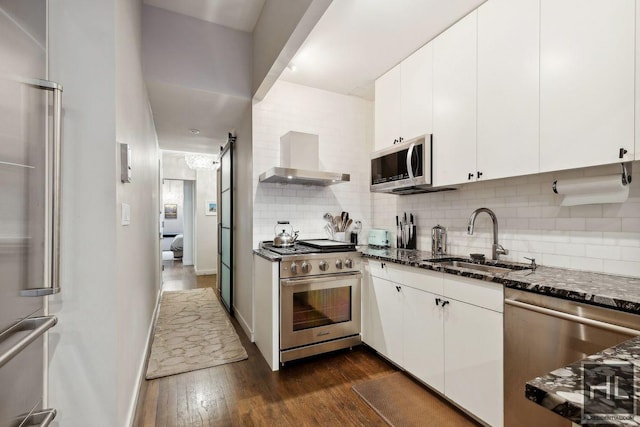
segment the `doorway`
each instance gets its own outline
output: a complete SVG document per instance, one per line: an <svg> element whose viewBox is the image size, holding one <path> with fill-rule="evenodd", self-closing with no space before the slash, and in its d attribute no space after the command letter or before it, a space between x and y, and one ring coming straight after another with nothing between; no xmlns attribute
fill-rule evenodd
<svg viewBox="0 0 640 427"><path fill-rule="evenodd" d="M184 265L194 265L194 181L190 180L170 179L164 179L162 187L162 202L161 216L162 226L162 240L161 245L163 262L178 260Z"/></svg>

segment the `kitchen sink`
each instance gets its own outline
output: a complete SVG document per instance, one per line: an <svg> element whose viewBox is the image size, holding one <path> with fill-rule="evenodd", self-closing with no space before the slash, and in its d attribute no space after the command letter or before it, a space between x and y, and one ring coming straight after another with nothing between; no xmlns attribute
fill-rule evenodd
<svg viewBox="0 0 640 427"><path fill-rule="evenodd" d="M512 269L483 264L479 264L462 261L454 260L449 260L445 261L437 262L443 266L447 266L456 267L474 270L496 274L503 274L512 271Z"/></svg>

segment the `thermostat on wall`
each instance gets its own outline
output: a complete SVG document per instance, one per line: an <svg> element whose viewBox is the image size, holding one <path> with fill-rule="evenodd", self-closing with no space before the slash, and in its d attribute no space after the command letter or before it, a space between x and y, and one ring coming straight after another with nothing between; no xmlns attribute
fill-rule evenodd
<svg viewBox="0 0 640 427"><path fill-rule="evenodd" d="M120 143L121 168L121 183L131 183L131 149L128 144Z"/></svg>

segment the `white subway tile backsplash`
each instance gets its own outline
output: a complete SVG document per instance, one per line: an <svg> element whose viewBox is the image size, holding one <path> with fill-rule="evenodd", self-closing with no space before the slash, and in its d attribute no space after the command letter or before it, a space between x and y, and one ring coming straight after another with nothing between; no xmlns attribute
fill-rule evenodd
<svg viewBox="0 0 640 427"><path fill-rule="evenodd" d="M556 221L556 229L559 230L578 231L586 229L586 220L583 218L557 218Z"/></svg>
<svg viewBox="0 0 640 427"><path fill-rule="evenodd" d="M325 222L322 217L325 211L337 216L341 211L348 211L352 219L363 221L363 231L359 238L364 241L372 225L371 200L368 183L369 172L368 155L372 148L373 104L362 99L279 81L272 88L264 100L253 106L254 245L273 238L273 227L278 219L287 219L303 238L322 238L327 237L324 231ZM319 135L319 163L322 170L350 173L351 182L327 187L259 183L257 177L266 170L280 164L280 137L291 130Z"/></svg>
<svg viewBox="0 0 640 427"><path fill-rule="evenodd" d="M617 171L617 167L605 166L464 184L457 191L401 197L376 195L372 196L373 226L384 228L394 231L396 214L406 211L415 213L418 217L419 230L418 249L430 249L430 228L439 223L449 229L450 253L464 255L475 251L491 255L491 223L487 215L478 215L474 236L466 235L466 227L469 216L474 209L484 206L492 209L498 217L500 243L510 250L510 254L500 258L522 262L522 257L535 255L538 264L591 271L640 276L640 256L635 262L636 250L625 251L630 248L640 250L640 188L631 187L629 200L621 204L590 205L567 207L560 206L563 197L552 193L551 186L555 179L561 179L603 175Z"/></svg>
<svg viewBox="0 0 640 427"><path fill-rule="evenodd" d="M629 276L640 277L640 261L628 261L608 260L604 260L603 273Z"/></svg>
<svg viewBox="0 0 640 427"><path fill-rule="evenodd" d="M640 262L640 247L620 247L621 253L621 260L626 261Z"/></svg>
<svg viewBox="0 0 640 427"><path fill-rule="evenodd" d="M580 256L585 256L586 251L585 246L581 244L565 243L556 243L555 248L555 253L561 255L568 255L577 257Z"/></svg>
<svg viewBox="0 0 640 427"><path fill-rule="evenodd" d="M590 258L582 256L577 257L571 257L570 262L569 268L577 270L590 271L603 271L604 260L596 258Z"/></svg>
<svg viewBox="0 0 640 427"><path fill-rule="evenodd" d="M585 222L586 226L586 230L590 231L594 231L611 232L621 231L622 225L621 219L617 218L587 218Z"/></svg>
<svg viewBox="0 0 640 427"><path fill-rule="evenodd" d="M623 232L640 232L640 218L622 218L622 222L621 227Z"/></svg>

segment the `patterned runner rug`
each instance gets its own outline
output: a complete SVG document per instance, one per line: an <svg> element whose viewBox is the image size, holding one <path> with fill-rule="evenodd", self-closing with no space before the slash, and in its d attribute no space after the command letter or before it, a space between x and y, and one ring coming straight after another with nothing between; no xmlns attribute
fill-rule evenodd
<svg viewBox="0 0 640 427"><path fill-rule="evenodd" d="M226 314L211 288L204 288L191 290L163 292L145 379L152 379L243 360L248 356Z"/></svg>

